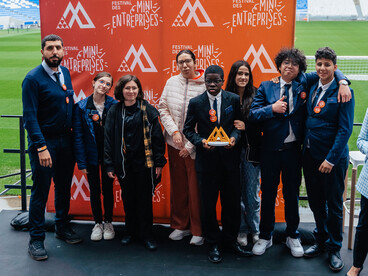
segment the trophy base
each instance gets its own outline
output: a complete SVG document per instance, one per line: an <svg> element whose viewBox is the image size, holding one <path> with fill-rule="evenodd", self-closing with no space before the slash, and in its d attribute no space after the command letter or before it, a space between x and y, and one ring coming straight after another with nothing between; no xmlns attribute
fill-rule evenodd
<svg viewBox="0 0 368 276"><path fill-rule="evenodd" d="M219 147L221 146L225 146L229 145L229 142L208 142L208 145L211 146Z"/></svg>

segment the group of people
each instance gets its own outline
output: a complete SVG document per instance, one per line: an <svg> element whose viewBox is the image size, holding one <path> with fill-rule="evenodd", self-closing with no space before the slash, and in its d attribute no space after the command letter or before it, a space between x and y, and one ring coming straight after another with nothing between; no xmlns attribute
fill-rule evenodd
<svg viewBox="0 0 368 276"><path fill-rule="evenodd" d="M43 63L28 73L23 82L23 103L25 127L28 131L29 151L33 181L30 206L30 231L29 254L36 260L48 259L44 245L44 211L52 177L55 183L56 237L73 244L82 241L69 225L67 218L69 208L70 188L75 159L80 170L87 175L90 188L92 213L95 221L90 240L113 239L115 234L112 222L113 199L112 184L115 176L120 183L124 205L126 232L121 242L125 246L138 238L148 250L158 249L152 231L152 196L166 162L165 149L167 143L170 177L171 226L174 230L168 238L178 241L191 234L190 245L202 245L205 241L209 246L208 259L215 264L222 261L222 249L227 248L242 256L261 255L271 246L275 220L275 201L281 174L285 204L286 244L294 257L314 257L327 250L329 254L329 267L338 272L344 265L339 253L342 242L342 196L348 160L347 143L353 128L354 95L342 73L337 69L335 52L327 46L316 51L316 73L306 74L306 57L296 48L280 50L274 61L282 77L262 83L258 90L254 87L251 68L245 60L236 61L230 69L225 90L221 89L225 81L222 68L214 64L204 70L197 70L194 52L186 49L177 53L176 60L180 74L172 77L166 82L157 110L145 100L141 84L137 76L127 75L120 78L114 88L114 99L107 95L113 85L113 77L107 72L98 73L92 81L93 94L73 106L73 91L69 71L59 64L63 57L63 41L58 35L48 35L42 41ZM316 221L316 244L304 252L299 239L298 226L299 222L298 203L303 166L309 202ZM221 127L230 139L228 145L221 147L210 145L207 140L215 127ZM216 206L220 194L222 230L218 225ZM248 239L254 243L252 250L247 250ZM159 117L164 128L162 133ZM261 189L262 200L258 197ZM101 186L103 199L101 204Z"/></svg>

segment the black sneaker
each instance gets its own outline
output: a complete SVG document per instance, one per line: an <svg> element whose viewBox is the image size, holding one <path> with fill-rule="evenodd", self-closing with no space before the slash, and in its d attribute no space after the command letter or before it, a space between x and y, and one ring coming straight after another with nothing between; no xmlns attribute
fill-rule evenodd
<svg viewBox="0 0 368 276"><path fill-rule="evenodd" d="M64 241L70 244L75 244L79 243L83 241L79 235L75 233L70 225L65 225L67 226L57 227L56 226L55 237Z"/></svg>
<svg viewBox="0 0 368 276"><path fill-rule="evenodd" d="M32 240L29 242L29 246L28 251L30 256L35 260L39 261L48 259L48 256L46 251L44 247L44 243L43 240Z"/></svg>

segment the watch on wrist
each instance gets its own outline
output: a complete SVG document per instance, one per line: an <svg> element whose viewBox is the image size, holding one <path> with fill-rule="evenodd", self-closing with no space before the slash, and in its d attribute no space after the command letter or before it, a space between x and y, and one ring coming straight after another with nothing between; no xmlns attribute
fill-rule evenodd
<svg viewBox="0 0 368 276"><path fill-rule="evenodd" d="M345 80L341 80L340 83L342 85L348 85L348 82Z"/></svg>

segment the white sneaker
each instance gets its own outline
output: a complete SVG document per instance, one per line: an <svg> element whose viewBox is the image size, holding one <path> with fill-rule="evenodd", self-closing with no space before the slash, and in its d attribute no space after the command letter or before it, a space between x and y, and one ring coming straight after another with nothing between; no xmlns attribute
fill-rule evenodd
<svg viewBox="0 0 368 276"><path fill-rule="evenodd" d="M103 238L106 240L110 240L114 239L115 235L115 233L112 223L106 222L105 224L104 222Z"/></svg>
<svg viewBox="0 0 368 276"><path fill-rule="evenodd" d="M204 238L200 236L193 236L190 241L190 245L195 245L199 246L204 244Z"/></svg>
<svg viewBox="0 0 368 276"><path fill-rule="evenodd" d="M92 241L98 241L102 239L103 229L103 225L98 223L97 223L92 230L91 237L90 237Z"/></svg>
<svg viewBox="0 0 368 276"><path fill-rule="evenodd" d="M247 246L248 242L247 237L247 233L239 233L237 238L237 242L242 246Z"/></svg>
<svg viewBox="0 0 368 276"><path fill-rule="evenodd" d="M261 255L265 253L266 249L267 249L272 246L272 237L270 240L260 239L254 244L252 251L254 255Z"/></svg>
<svg viewBox="0 0 368 276"><path fill-rule="evenodd" d="M177 229L173 231L169 236L170 239L173 240L182 240L185 236L189 236L191 234L190 231L191 230L179 230Z"/></svg>
<svg viewBox="0 0 368 276"><path fill-rule="evenodd" d="M259 240L259 233L254 233L256 234L252 234L252 240L254 244Z"/></svg>
<svg viewBox="0 0 368 276"><path fill-rule="evenodd" d="M302 257L304 253L304 251L299 239L295 239L290 237L287 237L286 241L286 245L289 249L290 248L292 256L297 257Z"/></svg>

